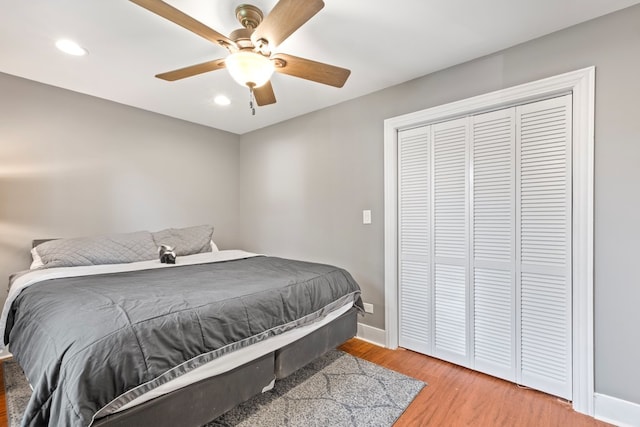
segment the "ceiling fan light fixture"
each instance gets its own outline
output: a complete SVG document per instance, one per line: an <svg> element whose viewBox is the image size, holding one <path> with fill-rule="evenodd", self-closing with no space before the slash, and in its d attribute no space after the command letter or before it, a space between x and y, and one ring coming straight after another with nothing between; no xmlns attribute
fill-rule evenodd
<svg viewBox="0 0 640 427"><path fill-rule="evenodd" d="M270 59L260 54L249 51L241 51L229 55L225 60L225 65L233 79L239 84L250 88L261 87L269 81L274 71L275 67Z"/></svg>

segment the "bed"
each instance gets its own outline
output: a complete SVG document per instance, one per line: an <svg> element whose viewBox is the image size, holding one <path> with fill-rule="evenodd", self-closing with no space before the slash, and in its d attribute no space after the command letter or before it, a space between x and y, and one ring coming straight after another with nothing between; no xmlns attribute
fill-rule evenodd
<svg viewBox="0 0 640 427"><path fill-rule="evenodd" d="M265 256L242 251L217 251L210 238L212 227L151 232L93 238L59 240L36 245L35 268L13 278L0 321L3 340L23 369L34 391L21 425L116 426L148 425L161 426L201 426L254 395L270 390L276 380L285 377L356 334L356 313L362 310L359 287L347 271L333 266ZM159 263L156 251L159 242L180 248L175 265Z"/></svg>

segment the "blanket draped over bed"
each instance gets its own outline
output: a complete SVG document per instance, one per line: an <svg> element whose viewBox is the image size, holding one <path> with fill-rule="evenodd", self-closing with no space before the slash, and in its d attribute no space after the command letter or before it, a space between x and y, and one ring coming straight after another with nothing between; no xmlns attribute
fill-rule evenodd
<svg viewBox="0 0 640 427"><path fill-rule="evenodd" d="M360 289L348 272L337 267L271 257L258 256L239 260L46 280L27 287L17 296L8 314L6 332L12 353L23 368L34 390L23 420L23 426L89 426L96 413L110 413L145 392L222 355L318 319L335 308L351 302L361 307Z"/></svg>

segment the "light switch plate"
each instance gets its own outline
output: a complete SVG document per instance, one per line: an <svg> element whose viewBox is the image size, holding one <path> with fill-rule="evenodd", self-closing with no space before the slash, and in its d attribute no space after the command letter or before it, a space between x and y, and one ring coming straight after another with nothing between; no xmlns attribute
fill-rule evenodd
<svg viewBox="0 0 640 427"><path fill-rule="evenodd" d="M363 224L371 224L371 210L363 210L362 213L362 218Z"/></svg>

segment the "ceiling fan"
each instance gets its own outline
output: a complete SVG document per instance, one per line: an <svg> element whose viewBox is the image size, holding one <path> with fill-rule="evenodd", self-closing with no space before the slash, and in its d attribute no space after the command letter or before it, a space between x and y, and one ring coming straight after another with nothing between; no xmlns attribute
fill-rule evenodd
<svg viewBox="0 0 640 427"><path fill-rule="evenodd" d="M344 85L351 70L282 53L274 53L273 50L324 7L323 0L280 0L266 17L258 7L246 4L239 5L235 11L236 17L243 27L232 32L229 37L223 35L161 0L129 0L134 3L228 50L229 54L226 58L217 59L156 75L160 79L173 81L224 68L228 69L232 77L240 84L248 87L259 107L277 102L270 80L273 71L340 88Z"/></svg>

